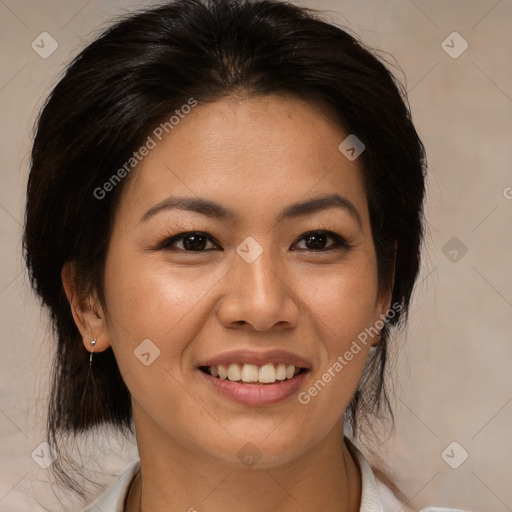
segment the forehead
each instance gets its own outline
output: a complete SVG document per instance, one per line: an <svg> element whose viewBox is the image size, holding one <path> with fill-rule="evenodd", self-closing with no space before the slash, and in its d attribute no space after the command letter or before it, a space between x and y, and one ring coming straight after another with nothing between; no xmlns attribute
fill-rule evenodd
<svg viewBox="0 0 512 512"><path fill-rule="evenodd" d="M362 165L359 160L350 161L337 148L348 135L317 106L292 97L271 95L239 99L228 98L197 106L187 114L173 120L175 124L162 136L161 129L150 132L153 147L137 166L123 192L125 213L134 213L151 206L171 195L206 197L229 204L236 210L252 215L256 212L265 213L282 204L334 192L349 198L359 209L366 210L366 197L363 184Z"/></svg>

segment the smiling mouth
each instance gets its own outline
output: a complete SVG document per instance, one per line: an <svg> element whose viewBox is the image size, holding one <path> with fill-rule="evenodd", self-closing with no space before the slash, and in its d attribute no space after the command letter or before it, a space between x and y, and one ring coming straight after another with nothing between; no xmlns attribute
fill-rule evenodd
<svg viewBox="0 0 512 512"><path fill-rule="evenodd" d="M276 364L270 363L259 365L245 363L245 364L232 363L228 365L199 366L199 369L205 373L217 379L224 380L246 384L274 384L284 381L291 380L298 375L307 371L306 369L282 363Z"/></svg>

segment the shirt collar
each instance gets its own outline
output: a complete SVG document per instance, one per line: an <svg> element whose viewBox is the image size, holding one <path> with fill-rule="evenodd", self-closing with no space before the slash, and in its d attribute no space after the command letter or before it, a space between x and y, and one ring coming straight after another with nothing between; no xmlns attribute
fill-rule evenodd
<svg viewBox="0 0 512 512"><path fill-rule="evenodd" d="M362 485L360 512L384 512L383 506L374 475L370 466L361 452L348 438L345 438L346 445L359 467L361 475Z"/></svg>

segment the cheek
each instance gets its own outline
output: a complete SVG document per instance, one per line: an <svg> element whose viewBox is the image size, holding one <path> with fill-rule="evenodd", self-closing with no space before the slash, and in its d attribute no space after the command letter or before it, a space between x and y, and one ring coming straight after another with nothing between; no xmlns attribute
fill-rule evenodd
<svg viewBox="0 0 512 512"><path fill-rule="evenodd" d="M305 273L298 279L300 294L307 305L307 309L318 329L322 331L322 337L330 353L340 351L363 331L375 321L377 289L376 269L374 269L372 260L363 255L358 261L350 265L339 265L331 269Z"/></svg>
<svg viewBox="0 0 512 512"><path fill-rule="evenodd" d="M222 269L203 271L186 266L174 267L161 259L151 261L151 258L126 251L118 251L114 248L106 262L105 277L105 296L109 309L109 335L112 346L120 365L129 366L134 365L133 353L143 340L150 339L166 357L164 359L180 364L178 357L201 328L201 319L205 313L205 307L208 301L208 294L222 277Z"/></svg>
<svg viewBox="0 0 512 512"><path fill-rule="evenodd" d="M309 272L307 279L302 278L300 290L318 338L319 367L316 371L315 379L302 397L301 403L313 410L317 410L327 423L334 423L343 412L353 395L361 378L373 340L368 333L375 321L376 309L377 284L376 271L371 258L361 257L358 264L340 266L333 271L315 275Z"/></svg>

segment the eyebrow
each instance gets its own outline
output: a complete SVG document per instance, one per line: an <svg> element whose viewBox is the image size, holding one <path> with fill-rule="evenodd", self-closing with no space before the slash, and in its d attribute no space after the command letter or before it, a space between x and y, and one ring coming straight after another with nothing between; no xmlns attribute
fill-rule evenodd
<svg viewBox="0 0 512 512"><path fill-rule="evenodd" d="M238 218L238 214L234 211L208 199L193 197L171 196L147 210L141 218L139 223L145 222L150 218L161 212L174 209L197 212L206 216L222 220L227 220L234 221ZM333 194L307 200L307 201L294 203L288 206L278 214L276 221L278 223L282 221L304 216L327 209L336 207L344 210L350 214L356 221L360 229L362 229L362 221L359 212L350 200L337 194Z"/></svg>

